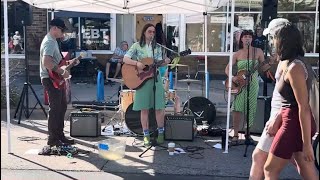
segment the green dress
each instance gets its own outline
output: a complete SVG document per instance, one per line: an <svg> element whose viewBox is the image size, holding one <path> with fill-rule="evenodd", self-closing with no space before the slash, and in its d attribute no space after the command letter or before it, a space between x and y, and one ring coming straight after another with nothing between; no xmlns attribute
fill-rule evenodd
<svg viewBox="0 0 320 180"><path fill-rule="evenodd" d="M154 107L154 103L153 88L154 79L153 78L151 79L146 81L143 86L136 90L133 106L133 110L137 111L142 110L150 109ZM138 41L132 45L128 51L125 56L130 58L134 60L140 61L141 59L149 57L153 57L152 49L151 46L147 45L141 47ZM164 109L165 107L165 93L162 81L160 77L160 75L157 76L156 89L156 98L155 109L159 110L160 109ZM160 47L156 47L154 53L154 59L158 61L163 60L162 55L161 49Z"/></svg>
<svg viewBox="0 0 320 180"><path fill-rule="evenodd" d="M258 73L256 70L251 76L250 88L249 97L249 126L251 127L255 118L256 113L257 101L258 94L259 90ZM241 112L245 114L247 114L247 87L245 86L239 94L235 96L235 98L233 102L232 109L234 111ZM247 60L238 60L237 63L238 71L243 70L247 70ZM249 60L249 68L252 72L252 70L258 64L258 60ZM246 118L243 119L246 120Z"/></svg>

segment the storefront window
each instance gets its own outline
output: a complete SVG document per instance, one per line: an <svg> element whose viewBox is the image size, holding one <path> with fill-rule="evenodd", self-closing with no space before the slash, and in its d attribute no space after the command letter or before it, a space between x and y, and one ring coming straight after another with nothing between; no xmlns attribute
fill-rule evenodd
<svg viewBox="0 0 320 180"><path fill-rule="evenodd" d="M207 32L208 38L207 36L208 47L208 51L211 52L222 52L226 51L226 30L227 18L226 14L212 14L208 15L208 28ZM230 23L230 18L229 21Z"/></svg>
<svg viewBox="0 0 320 180"><path fill-rule="evenodd" d="M192 52L203 52L204 50L204 44L203 40L204 30L204 19L203 15L199 13L199 14L190 15L186 15L186 47L190 48Z"/></svg>
<svg viewBox="0 0 320 180"><path fill-rule="evenodd" d="M9 54L24 54L24 34L22 22L19 20L23 19L21 17L22 15L15 9L22 5L15 2L8 2L8 32L9 38L8 36L9 46ZM4 29L4 15L5 14L1 13L1 54L5 54L5 46ZM3 2L1 2L1 12L4 12L4 9Z"/></svg>
<svg viewBox="0 0 320 180"><path fill-rule="evenodd" d="M179 40L180 36L179 31L179 21L180 17L179 15L169 14L167 16L167 30L166 28L167 34L167 46L168 48L173 50L176 52L180 51L179 50L180 41ZM171 54L168 51L169 55Z"/></svg>
<svg viewBox="0 0 320 180"><path fill-rule="evenodd" d="M302 34L303 39L304 43L305 52L308 53L313 53L314 41L315 20L315 14L297 14L299 13L289 14L281 13L277 16L280 17L287 18L289 21L294 23L298 28Z"/></svg>
<svg viewBox="0 0 320 180"><path fill-rule="evenodd" d="M298 11L316 11L316 0L296 0L295 6L295 10Z"/></svg>
<svg viewBox="0 0 320 180"><path fill-rule="evenodd" d="M110 50L110 20L108 19L87 18L81 18L81 45L82 49L89 50Z"/></svg>
<svg viewBox="0 0 320 180"><path fill-rule="evenodd" d="M63 51L68 51L77 49L88 50L110 50L110 14L102 13L90 13L78 12L64 11L60 11L53 14L57 17L63 19L68 29L65 34L64 38L61 42L61 47ZM50 16L51 13L47 14Z"/></svg>
<svg viewBox="0 0 320 180"><path fill-rule="evenodd" d="M74 18L70 18L62 17L64 18L60 18L65 21L66 26L68 29L64 34L64 36L60 41L61 50L64 51L72 51L78 49L80 49L79 42L78 28L79 24L78 22L78 18L72 17Z"/></svg>

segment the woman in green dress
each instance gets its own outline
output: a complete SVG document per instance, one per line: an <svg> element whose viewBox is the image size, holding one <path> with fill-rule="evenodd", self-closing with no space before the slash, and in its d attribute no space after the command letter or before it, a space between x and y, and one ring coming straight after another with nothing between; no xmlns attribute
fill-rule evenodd
<svg viewBox="0 0 320 180"><path fill-rule="evenodd" d="M151 24L146 24L142 30L141 36L139 42L134 43L130 48L124 57L124 63L135 66L141 70L145 68L144 64L140 62L143 59L149 57L153 58L156 61L165 60L162 65L166 65L170 63L170 59L162 57L162 52L160 46L156 45L154 38L155 34L155 26ZM146 81L140 88L136 90L133 106L133 110L141 110L141 123L144 135L144 146L150 146L149 121L148 117L149 109L154 108L154 97L153 88L154 78ZM158 128L158 134L157 143L161 145L164 141L164 120L165 98L165 94L163 85L161 79L159 75L157 75L155 98L156 119Z"/></svg>
<svg viewBox="0 0 320 180"><path fill-rule="evenodd" d="M251 45L252 44L253 32L250 30L244 30L241 34L239 44L239 49L233 56L232 65L237 65L238 71L243 70L248 70L247 63L248 65L248 57L249 59L249 69L251 73L250 89L249 96L249 127L252 126L256 114L257 100L259 89L258 72L255 67L257 67L260 62L261 64L264 60L264 53L260 48L256 48ZM231 144L233 145L237 145L239 136L238 135L240 124L241 117L246 117L241 115L247 115L247 87L245 86L240 93L236 95L232 105L233 117L233 122L234 134ZM225 72L229 76L229 63L226 67ZM237 77L232 77L232 82L237 82ZM243 118L244 122L247 118ZM249 52L249 58L248 55L248 50Z"/></svg>

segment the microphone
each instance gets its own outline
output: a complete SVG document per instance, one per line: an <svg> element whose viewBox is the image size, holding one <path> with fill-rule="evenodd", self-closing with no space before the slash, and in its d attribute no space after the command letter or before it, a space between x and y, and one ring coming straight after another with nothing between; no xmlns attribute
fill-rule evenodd
<svg viewBox="0 0 320 180"><path fill-rule="evenodd" d="M150 42L153 48L156 46L155 37L156 36L152 36L151 39L151 41Z"/></svg>
<svg viewBox="0 0 320 180"><path fill-rule="evenodd" d="M247 46L250 46L251 43L248 41L246 43Z"/></svg>

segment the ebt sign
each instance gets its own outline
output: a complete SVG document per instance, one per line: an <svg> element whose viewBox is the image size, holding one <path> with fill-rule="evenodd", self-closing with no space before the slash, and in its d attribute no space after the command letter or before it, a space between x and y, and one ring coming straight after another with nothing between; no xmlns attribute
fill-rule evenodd
<svg viewBox="0 0 320 180"><path fill-rule="evenodd" d="M93 29L83 29L85 30L81 32L83 32L83 39L99 39L102 34L103 39L106 36L110 36L106 34L109 32L109 29L97 29L91 28Z"/></svg>

